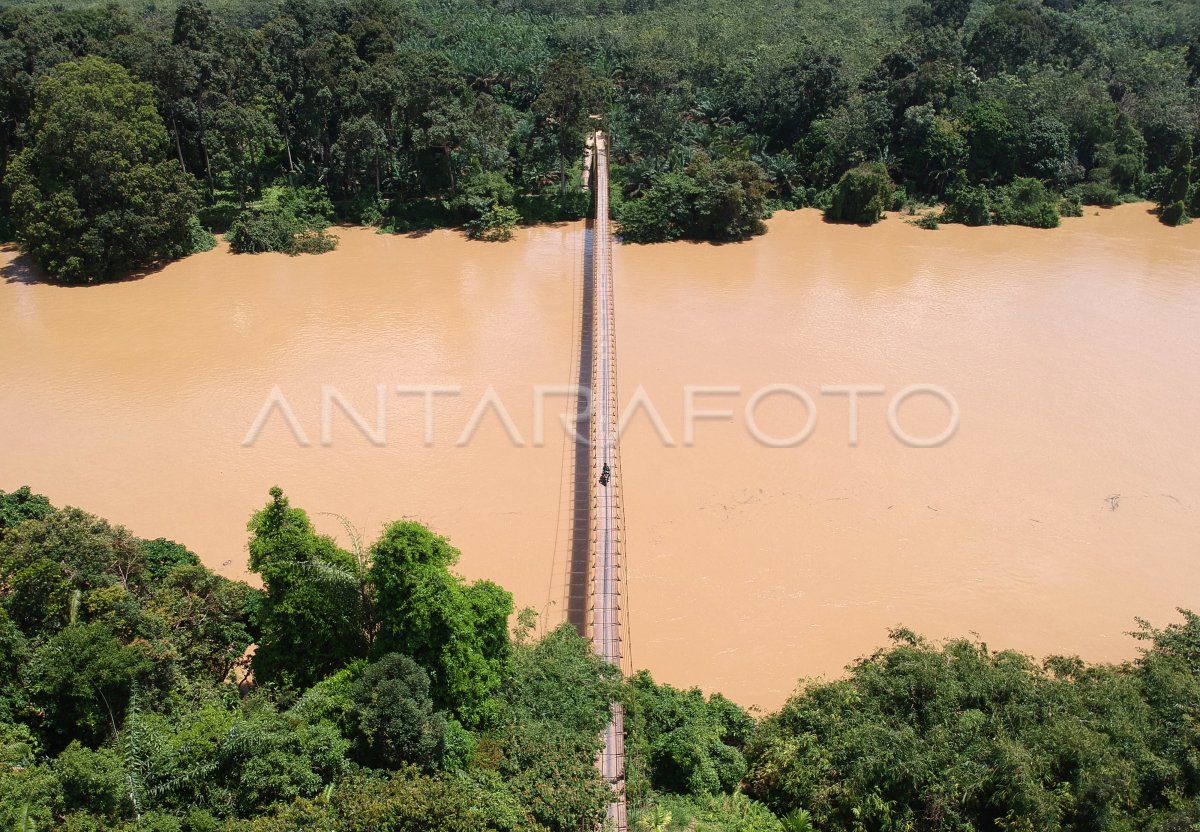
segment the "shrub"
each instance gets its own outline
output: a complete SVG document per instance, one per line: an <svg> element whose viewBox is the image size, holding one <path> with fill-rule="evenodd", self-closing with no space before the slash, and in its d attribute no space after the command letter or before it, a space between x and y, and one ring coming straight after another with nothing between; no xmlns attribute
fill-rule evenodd
<svg viewBox="0 0 1200 832"><path fill-rule="evenodd" d="M873 163L848 170L835 186L831 204L825 215L829 220L869 224L873 224L881 219L884 211L891 206L895 188L885 166L880 163Z"/></svg>
<svg viewBox="0 0 1200 832"><path fill-rule="evenodd" d="M301 231L293 236L290 249L286 253L293 254L319 254L334 250L339 239L323 229L309 228Z"/></svg>
<svg viewBox="0 0 1200 832"><path fill-rule="evenodd" d="M245 208L231 224L228 235L231 250L237 253L281 252L291 255L326 252L336 247L337 238L325 232L334 209L323 190L316 188L271 187L265 190L261 199Z"/></svg>
<svg viewBox="0 0 1200 832"><path fill-rule="evenodd" d="M991 224L991 194L986 186L968 186L963 182L948 192L949 201L942 217L944 221L960 223L969 226L985 226Z"/></svg>
<svg viewBox="0 0 1200 832"><path fill-rule="evenodd" d="M1078 198L1064 198L1060 201L1059 208L1061 216L1068 217L1079 217L1083 216L1082 204Z"/></svg>
<svg viewBox="0 0 1200 832"><path fill-rule="evenodd" d="M1189 199L1193 203L1190 207L1200 210L1200 188L1193 189L1191 180L1194 155L1190 141L1185 139L1178 144L1174 151L1171 163L1158 189L1161 221L1167 225L1178 226L1189 222Z"/></svg>
<svg viewBox="0 0 1200 832"><path fill-rule="evenodd" d="M1192 220L1187 213L1185 204L1181 201L1177 201L1162 208L1160 214L1160 220L1165 224L1171 226L1180 226L1188 223Z"/></svg>
<svg viewBox="0 0 1200 832"><path fill-rule="evenodd" d="M1120 196L1117 190L1109 182L1087 182L1080 186L1076 191L1078 202L1084 205L1106 207L1112 207L1120 203Z"/></svg>
<svg viewBox="0 0 1200 832"><path fill-rule="evenodd" d="M237 253L288 252L291 247L295 233L290 222L278 214L260 212L253 209L248 209L236 218L230 228L227 235L231 250Z"/></svg>
<svg viewBox="0 0 1200 832"><path fill-rule="evenodd" d="M186 251L191 254L204 252L213 249L217 243L215 236L200 224L198 217L193 216L188 219L187 228L188 241L185 245Z"/></svg>
<svg viewBox="0 0 1200 832"><path fill-rule="evenodd" d="M384 226L389 216L390 208L389 200L381 196L359 199L352 208L351 216L356 217L358 222L363 225L379 228Z"/></svg>
<svg viewBox="0 0 1200 832"><path fill-rule="evenodd" d="M994 219L997 224L1006 225L1020 225L1038 228L1056 228L1060 222L1058 200L1038 179L1018 177L1011 184L997 189L994 210Z"/></svg>
<svg viewBox="0 0 1200 832"><path fill-rule="evenodd" d="M466 228L467 235L472 239L496 242L508 241L512 239L516 227L519 223L521 218L517 209L511 206L496 204L485 210L478 218L467 223Z"/></svg>
<svg viewBox="0 0 1200 832"><path fill-rule="evenodd" d="M697 153L684 170L659 174L642 197L622 204L617 217L618 231L626 242L651 242L684 239L724 241L742 240L765 232L764 218L767 212L767 194L771 185L759 165L751 161L733 158L724 158L713 161L705 153Z"/></svg>
<svg viewBox="0 0 1200 832"><path fill-rule="evenodd" d="M940 215L933 212L926 212L915 219L908 221L913 225L920 228L928 230L937 230L940 226Z"/></svg>

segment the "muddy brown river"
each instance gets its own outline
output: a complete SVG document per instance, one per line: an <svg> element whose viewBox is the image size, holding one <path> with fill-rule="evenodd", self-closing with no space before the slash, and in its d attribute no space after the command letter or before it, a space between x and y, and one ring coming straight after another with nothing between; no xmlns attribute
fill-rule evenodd
<svg viewBox="0 0 1200 832"><path fill-rule="evenodd" d="M825 224L813 210L777 215L766 236L741 245L676 244L617 248L614 257L620 398L634 404L622 442L632 659L664 681L722 691L745 704L777 707L802 676L836 676L848 662L886 643L888 628L903 625L936 638L975 633L992 646L1116 661L1135 656L1134 615L1166 624L1177 606L1200 608L1200 223L1168 230L1137 204L1066 221L1059 231L1006 228L919 230L894 217L871 229ZM177 538L228 577L246 576L245 523L274 483L344 541L338 514L371 538L389 518L417 517L463 550L462 574L498 580L552 624L562 618L569 530L570 450L556 421L572 379L584 238L581 225L526 229L510 244L472 243L447 230L411 238L343 228L338 251L316 257L235 256L218 247L137 281L82 288L47 286L11 250L0 255L0 489L27 484L59 503L80 505L147 536ZM856 441L851 442L851 387L856 388Z"/></svg>

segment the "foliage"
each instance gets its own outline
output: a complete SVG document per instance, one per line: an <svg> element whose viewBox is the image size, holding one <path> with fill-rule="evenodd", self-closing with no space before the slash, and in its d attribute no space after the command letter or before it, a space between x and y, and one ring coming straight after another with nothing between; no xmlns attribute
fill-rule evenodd
<svg viewBox="0 0 1200 832"><path fill-rule="evenodd" d="M216 237L208 230L201 225L200 221L196 216L188 217L187 234L188 239L184 250L187 255L209 251L216 247L217 243Z"/></svg>
<svg viewBox="0 0 1200 832"><path fill-rule="evenodd" d="M45 644L34 651L27 669L29 695L41 716L36 723L49 750L59 750L76 737L94 745L117 732L135 683L148 680L153 671L153 660L141 646L123 644L110 627L96 623L70 625L50 637Z"/></svg>
<svg viewBox="0 0 1200 832"><path fill-rule="evenodd" d="M893 634L895 645L853 665L847 680L806 686L760 726L748 748L747 792L780 815L802 807L811 813L814 827L828 830L925 828L930 829L997 828L1122 830L1188 828L1199 793L1195 764L1198 746L1195 731L1182 727L1195 717L1200 699L1199 618L1185 611L1184 622L1159 631L1142 622L1141 637L1151 644L1136 664L1089 667L1077 659L1053 658L1041 666L1016 652L993 652L979 642L953 641L939 649L904 630Z"/></svg>
<svg viewBox="0 0 1200 832"><path fill-rule="evenodd" d="M659 173L641 198L624 204L617 216L618 231L624 241L649 242L682 239L703 239L719 241L741 240L765 232L766 198L769 185L762 169L753 161L726 157L713 160L703 153L697 153L683 171Z"/></svg>
<svg viewBox="0 0 1200 832"><path fill-rule="evenodd" d="M1165 224L1171 226L1178 226L1186 224L1190 222L1191 218L1188 213L1187 207L1183 201L1176 201L1161 207L1159 215L1161 221Z"/></svg>
<svg viewBox="0 0 1200 832"><path fill-rule="evenodd" d="M381 779L358 778L349 780L319 799L307 799L294 802L275 814L224 826L225 832L304 832L317 828L341 832L488 832L505 830L538 832L537 827L506 816L505 808L480 799L479 789L469 780L450 777L427 777L410 770L401 770ZM507 823L511 818L517 825Z"/></svg>
<svg viewBox="0 0 1200 832"><path fill-rule="evenodd" d="M1083 210L1081 201L1077 198L1069 197L1065 197L1059 203L1059 212L1061 217L1079 217L1083 216Z"/></svg>
<svg viewBox="0 0 1200 832"><path fill-rule="evenodd" d="M960 177L947 193L947 204L942 216L942 221L955 222L970 226L982 226L992 224L992 196L986 185L972 186L967 183L965 175Z"/></svg>
<svg viewBox="0 0 1200 832"><path fill-rule="evenodd" d="M339 549L333 539L316 533L304 509L292 508L279 487L272 487L268 504L253 516L247 527L252 536L249 544L250 568L262 576L265 592L257 612L258 645L253 657L254 674L258 682L305 688L354 659L366 655L367 645L359 586L359 565L349 553Z"/></svg>
<svg viewBox="0 0 1200 832"><path fill-rule="evenodd" d="M41 519L53 513L53 508L45 496L33 493L28 486L23 486L10 493L0 491L0 538L2 538L6 529L10 528L27 519Z"/></svg>
<svg viewBox="0 0 1200 832"><path fill-rule="evenodd" d="M497 767L510 778L511 789L539 823L553 830L571 830L593 826L603 817L611 792L593 764L601 747L600 736L610 717L609 703L617 696L619 672L594 654L589 643L566 623L532 644L522 640L514 645L510 677L503 694L503 707L498 711L491 730L482 740L476 754L479 759L491 748L504 749Z"/></svg>
<svg viewBox="0 0 1200 832"><path fill-rule="evenodd" d="M1041 181L1026 177L1018 177L1010 184L997 189L994 196L993 215L994 222L1001 225L1020 225L1038 228L1053 228L1058 226L1060 221L1059 199L1049 191Z"/></svg>
<svg viewBox="0 0 1200 832"><path fill-rule="evenodd" d="M501 242L511 240L515 229L521 218L519 212L511 206L499 205L492 205L483 212L480 217L467 223L466 228L468 236L473 239L495 242Z"/></svg>
<svg viewBox="0 0 1200 832"><path fill-rule="evenodd" d="M509 680L504 687L505 713L514 724L526 724L533 721L544 722L570 734L589 737L598 736L608 722L610 701L617 697L619 674L615 667L597 658L586 641L570 625L562 624L532 644L524 643L514 647Z"/></svg>
<svg viewBox="0 0 1200 832"><path fill-rule="evenodd" d="M401 768L405 762L432 768L441 758L447 729L445 715L435 711L429 693L429 677L422 668L406 656L392 653L369 665L354 684L353 694L359 743L358 756L365 764L381 768Z"/></svg>
<svg viewBox="0 0 1200 832"><path fill-rule="evenodd" d="M841 177L835 187L831 204L825 215L828 220L868 224L872 224L879 221L892 202L894 186L885 166L879 163L869 164L848 171Z"/></svg>
<svg viewBox="0 0 1200 832"><path fill-rule="evenodd" d="M136 80L128 71L96 56L61 64L39 81L26 129L30 142L10 161L5 180L17 236L23 246L51 275L75 282L105 281L156 261L190 253L193 245L189 223L198 205L194 186L177 162L166 160L168 137L154 106L154 88Z"/></svg>
<svg viewBox="0 0 1200 832"><path fill-rule="evenodd" d="M1192 181L1200 178L1194 176L1194 168L1192 142L1185 138L1177 144L1175 149L1160 192L1160 219L1164 224L1175 226L1186 224L1194 216L1200 216L1200 181Z"/></svg>
<svg viewBox="0 0 1200 832"><path fill-rule="evenodd" d="M200 566L200 560L196 555L181 544L162 538L151 540L143 540L140 545L140 553L145 566L146 573L153 579L162 579L173 569L180 566Z"/></svg>
<svg viewBox="0 0 1200 832"><path fill-rule="evenodd" d="M1085 205L1107 207L1112 207L1120 202L1120 194L1113 186L1105 182L1088 182L1082 184L1076 191L1080 204Z"/></svg>
<svg viewBox="0 0 1200 832"><path fill-rule="evenodd" d="M450 571L460 554L449 542L416 522L402 521L388 525L370 550L370 578L375 591L379 629L373 648L373 654L400 653L412 657L430 674L432 698L437 707L449 710L468 728L479 724L486 714L491 695L499 689L509 654L507 622L512 612L512 596L488 580L468 584Z"/></svg>
<svg viewBox="0 0 1200 832"><path fill-rule="evenodd" d="M368 553L350 528L353 553L316 533L304 512L291 506L278 488L249 524L251 559L265 581L263 591L212 574L184 546L165 539L146 541L78 509L57 509L25 488L0 497L4 523L0 547L0 824L7 828L214 830L323 828L564 832L592 825L603 817L610 790L593 764L619 676L570 626L533 641L530 615L515 646L507 634L511 595L487 581L469 584L448 571L458 552L416 523L393 524ZM431 624L403 635L429 664L383 649L369 662L376 597L395 620ZM474 733L433 703L432 672L446 680L447 708L473 720ZM234 685L234 673L254 638L257 678ZM381 592L370 578L386 578ZM388 628L385 644L400 637Z"/></svg>
<svg viewBox="0 0 1200 832"><path fill-rule="evenodd" d="M0 543L0 571L6 590L2 599L7 612L22 631L31 636L47 636L77 620L82 600L91 592L115 587L125 594L143 582L144 564L141 557L141 543L126 530L74 508L44 514L40 505L30 518L8 529ZM126 625L137 626L135 621L125 621Z"/></svg>
<svg viewBox="0 0 1200 832"><path fill-rule="evenodd" d="M656 794L645 804L635 808L632 828L649 832L769 832L811 832L812 827L793 827L784 825L769 809L740 793L691 797L668 794Z"/></svg>
<svg viewBox="0 0 1200 832"><path fill-rule="evenodd" d="M742 751L753 730L753 719L733 703L718 694L706 698L697 688L682 692L668 685L657 685L647 671L641 671L628 682L625 697L627 723L631 736L627 749L650 786L657 790L696 796L732 791L745 775L746 763Z"/></svg>
<svg viewBox="0 0 1200 832"><path fill-rule="evenodd" d="M337 238L326 231L329 216L333 214L332 205L319 189L279 187L267 189L260 200L246 207L233 221L227 235L231 250L237 253L281 252L291 255L321 253L336 248Z"/></svg>
<svg viewBox="0 0 1200 832"><path fill-rule="evenodd" d="M243 583L231 581L213 573L199 564L174 565L162 575L154 597L144 602L144 608L161 621L171 634L176 653L175 659L182 671L191 678L209 678L215 682L223 682L242 661L246 650L254 641L253 611L257 609L261 593Z"/></svg>

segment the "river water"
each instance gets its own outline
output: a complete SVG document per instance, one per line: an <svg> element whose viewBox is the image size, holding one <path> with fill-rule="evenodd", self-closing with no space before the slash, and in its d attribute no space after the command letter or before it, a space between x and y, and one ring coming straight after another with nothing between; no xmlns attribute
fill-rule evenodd
<svg viewBox="0 0 1200 832"><path fill-rule="evenodd" d="M1200 224L1168 230L1136 204L1068 221L1057 231L1007 228L919 230L894 217L871 229L826 224L812 211L779 214L764 237L739 245L676 244L617 248L614 257L620 398L638 401L622 441L632 659L664 681L722 691L743 703L777 707L801 676L836 675L846 663L886 643L888 628L902 625L936 638L974 633L993 646L1118 661L1135 655L1134 615L1167 623L1175 606L1200 606ZM386 520L414 516L462 548L461 573L500 581L551 624L562 619L569 532L570 452L554 416L568 405L556 389L572 383L584 238L581 225L523 229L512 244L472 243L447 230L409 238L343 228L338 251L315 257L235 256L218 247L135 281L77 289L45 285L11 250L0 257L0 489L22 484L125 524L136 533L184 541L222 574L246 577L245 522L276 482L327 531L346 539L339 515L371 539ZM857 398L857 443L851 444L847 384L871 387ZM950 428L954 410L958 429L937 447L917 447ZM543 388L545 430L538 431L537 388Z"/></svg>

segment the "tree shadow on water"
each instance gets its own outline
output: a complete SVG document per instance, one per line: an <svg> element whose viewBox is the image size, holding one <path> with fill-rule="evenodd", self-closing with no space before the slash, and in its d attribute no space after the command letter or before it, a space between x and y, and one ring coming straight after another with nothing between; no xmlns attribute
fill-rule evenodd
<svg viewBox="0 0 1200 832"><path fill-rule="evenodd" d="M136 281L160 272L167 264L162 262L135 269L120 277L105 280L87 281L67 281L50 276L39 266L31 255L22 252L13 244L2 244L0 248L0 256L9 255L9 259L0 266L0 276L5 284L38 285L46 285L64 288L75 288Z"/></svg>
<svg viewBox="0 0 1200 832"><path fill-rule="evenodd" d="M29 284L45 282L47 278L30 256L22 253L12 244L0 245L0 258L9 256L0 267L0 275L6 284Z"/></svg>

